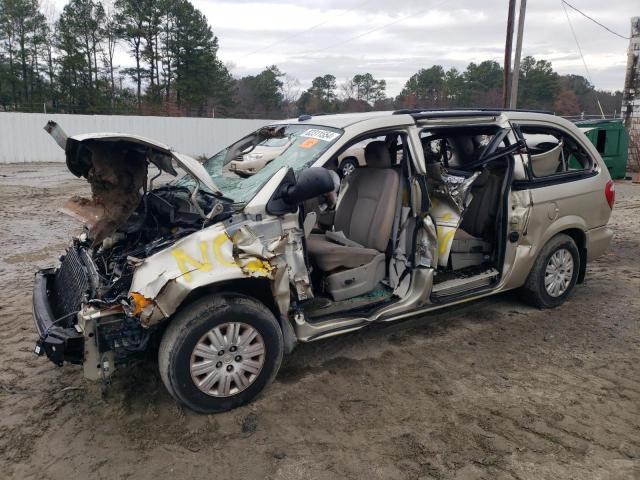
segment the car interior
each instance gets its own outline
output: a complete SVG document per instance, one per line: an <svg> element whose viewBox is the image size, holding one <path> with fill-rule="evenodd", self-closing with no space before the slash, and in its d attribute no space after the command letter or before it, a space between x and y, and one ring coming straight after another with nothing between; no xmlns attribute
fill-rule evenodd
<svg viewBox="0 0 640 480"><path fill-rule="evenodd" d="M421 138L428 175L429 193L435 205L432 211L438 231L440 255L435 278L433 292L435 296L446 296L489 285L497 280L502 266L502 254L505 235L506 215L504 203L510 169L510 151L507 147L505 131L496 127L463 127L421 132ZM447 235L452 235L448 257L446 254Z"/></svg>
<svg viewBox="0 0 640 480"><path fill-rule="evenodd" d="M306 238L307 249L316 299L304 308L307 313L322 315L375 304L389 300L393 290L388 281L388 264L398 208L402 202L401 197L403 166L408 161L403 135L397 133L377 134L357 139L353 143L369 140L364 151L366 165L358 168L340 182L335 205L328 207L317 201L305 202L304 209L307 216L313 215L317 220L314 228ZM325 167L331 170L337 170L338 153Z"/></svg>
<svg viewBox="0 0 640 480"><path fill-rule="evenodd" d="M377 308L383 303L396 301L402 294L398 286L406 272L397 272L398 251L407 268L416 247L413 232L420 212L413 212L409 200L412 181L410 155L403 134L391 132L382 136L378 132L365 148L366 166L360 167L341 181L335 206L328 206L321 201L306 202L304 208L305 220L313 219L314 229L309 228L306 244L315 298L302 306L308 317L323 317L340 312ZM422 141L428 173L425 186L433 206L430 213L438 233L438 243L451 242L450 252L443 256L441 244L437 264L434 291L443 296L488 285L497 280L500 271L504 220L503 202L509 163L498 151L507 145L498 128L474 130L467 127L467 131L458 129L423 132ZM443 218L456 217L453 239L442 237L435 211L444 207ZM337 161L330 161L324 168L337 169Z"/></svg>

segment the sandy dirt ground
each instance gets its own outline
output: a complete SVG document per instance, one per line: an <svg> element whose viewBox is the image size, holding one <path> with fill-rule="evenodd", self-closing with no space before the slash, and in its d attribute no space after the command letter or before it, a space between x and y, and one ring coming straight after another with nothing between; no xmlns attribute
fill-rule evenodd
<svg viewBox="0 0 640 480"><path fill-rule="evenodd" d="M445 312L297 348L281 370L276 381L253 404L222 415L196 415L177 406L163 388L152 356L120 371L107 392L83 380L79 366L58 367L31 354L36 337L30 311L33 271L52 264L79 226L55 211L70 194L86 193L86 184L69 174L63 165L0 165L0 478L93 478L388 479L640 479L640 185L617 182L618 201L611 222L616 232L609 254L588 266L587 284L578 286L567 304L553 311L541 311L522 305L513 294L505 294Z"/></svg>

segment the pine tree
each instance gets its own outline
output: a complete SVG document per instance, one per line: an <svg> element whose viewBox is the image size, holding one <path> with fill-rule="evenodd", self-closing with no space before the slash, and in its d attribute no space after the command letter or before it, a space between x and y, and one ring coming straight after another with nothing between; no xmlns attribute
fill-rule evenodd
<svg viewBox="0 0 640 480"><path fill-rule="evenodd" d="M175 76L174 87L178 103L190 107L200 107L210 100L216 105L223 107L229 107L232 103L232 82L231 77L227 69L217 57L218 48L218 40L207 23L206 17L187 0L178 2L175 19L175 41L171 47Z"/></svg>
<svg viewBox="0 0 640 480"><path fill-rule="evenodd" d="M37 82L35 77L38 70L37 44L42 42L42 37L39 33L39 25L44 22L44 16L39 12L37 0L0 0L0 37L8 65L3 69L5 81L8 80L11 97L14 108L21 106L27 110L32 108L33 94L33 89Z"/></svg>
<svg viewBox="0 0 640 480"><path fill-rule="evenodd" d="M149 0L116 0L114 6L117 12L115 16L116 22L119 26L117 32L118 36L128 45L129 51L134 57L135 64L134 68L125 69L125 73L132 77L136 83L136 97L138 110L141 110L143 73L143 57L146 19L149 17L148 12L153 2Z"/></svg>
<svg viewBox="0 0 640 480"><path fill-rule="evenodd" d="M64 8L56 26L56 46L59 54L57 60L60 69L59 78L59 83L63 101L69 111L81 111L98 112L103 110L106 102L97 59L102 52L102 43L104 34L105 14L102 4L94 0L71 0Z"/></svg>

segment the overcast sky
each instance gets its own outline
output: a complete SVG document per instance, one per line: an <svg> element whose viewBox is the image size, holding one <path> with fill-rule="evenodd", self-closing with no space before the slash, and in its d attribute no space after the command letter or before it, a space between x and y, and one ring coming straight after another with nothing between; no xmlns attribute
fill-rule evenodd
<svg viewBox="0 0 640 480"><path fill-rule="evenodd" d="M420 68L435 64L462 69L471 61L478 62L489 59L503 62L507 10L508 0L282 0L278 2L194 0L194 4L205 13L220 42L220 58L233 66L232 72L238 76L258 72L267 65L276 64L285 72L299 78L304 88L317 74L332 73L341 81L358 73L371 72L374 76L388 80L388 94L397 94L408 77ZM522 56L530 55L552 61L555 70L561 73L586 74L559 0L528 0ZM612 35L568 8L569 13L596 88L615 90L623 87L628 41ZM574 0L569 2L626 37L630 32L630 17L640 15L640 0Z"/></svg>
<svg viewBox="0 0 640 480"><path fill-rule="evenodd" d="M462 70L472 61L495 60L502 64L503 58L508 0L282 0L278 2L198 0L191 0L206 16L220 42L219 57L229 65L235 77L256 73L269 65L276 64L285 72L299 79L304 89L315 76L331 72L341 82L355 74L370 72L376 77L387 79L389 96L397 94L409 76L421 68L437 64ZM559 0L528 0L522 56L530 55L550 60L557 72L585 75L585 70ZM615 36L568 8L569 15L581 45L593 82L597 88L610 90L623 89L628 41ZM640 0L569 0L572 4L624 36L630 35L630 17L640 15ZM60 9L67 1L54 0Z"/></svg>

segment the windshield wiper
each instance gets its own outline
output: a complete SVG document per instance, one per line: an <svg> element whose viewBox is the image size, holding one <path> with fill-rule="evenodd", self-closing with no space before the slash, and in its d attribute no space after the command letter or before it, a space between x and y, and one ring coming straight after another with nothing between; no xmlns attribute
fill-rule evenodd
<svg viewBox="0 0 640 480"><path fill-rule="evenodd" d="M197 190L202 193L210 196L214 196L215 198L233 203L235 201L231 198L226 196L221 192L218 192L214 193L200 188Z"/></svg>

